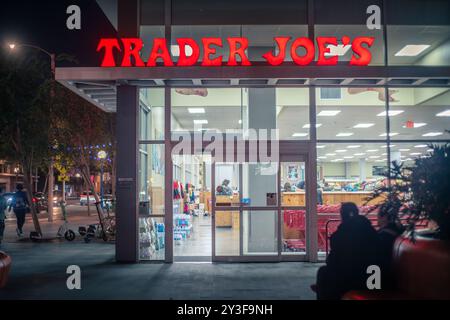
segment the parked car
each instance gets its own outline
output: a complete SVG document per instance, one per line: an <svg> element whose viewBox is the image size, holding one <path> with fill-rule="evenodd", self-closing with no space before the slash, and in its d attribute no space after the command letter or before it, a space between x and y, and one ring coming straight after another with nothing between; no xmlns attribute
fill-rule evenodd
<svg viewBox="0 0 450 320"><path fill-rule="evenodd" d="M40 213L42 211L46 211L47 209L47 197L45 193L41 192L38 192L33 195L33 199L32 200L35 206L37 214L38 213Z"/></svg>
<svg viewBox="0 0 450 320"><path fill-rule="evenodd" d="M9 206L10 205L12 201L14 196L14 192L6 192L8 193L4 193L3 196L6 200L8 208Z"/></svg>
<svg viewBox="0 0 450 320"><path fill-rule="evenodd" d="M88 199L87 192L83 192L80 196L80 205L83 206L88 204ZM96 201L94 196L92 192L89 192L89 204L90 204L94 205Z"/></svg>

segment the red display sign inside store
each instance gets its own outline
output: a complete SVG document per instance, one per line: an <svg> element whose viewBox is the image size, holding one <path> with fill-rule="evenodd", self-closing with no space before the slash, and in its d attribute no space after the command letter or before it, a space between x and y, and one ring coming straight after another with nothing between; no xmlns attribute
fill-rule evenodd
<svg viewBox="0 0 450 320"><path fill-rule="evenodd" d="M169 47L165 38L154 38L149 57L142 57L141 52L144 44L142 39L136 38L101 38L97 48L97 52L103 52L102 67L154 67L160 62L167 67L177 66L181 67L198 65L206 67L217 66L248 66L252 64L248 57L246 52L249 46L249 40L244 37L228 37L225 42L220 38L202 38L200 43L191 38L180 38L176 39L179 50L178 60L174 62L170 54ZM268 64L274 66L281 65L290 56L293 62L300 66L313 64L316 53L318 50L318 58L315 64L321 66L336 65L339 59L338 55L330 55L330 46L338 46L338 37L316 37L317 48L311 39L304 37L295 38L287 37L274 37L274 44L278 51L276 55L271 51L261 55ZM353 39L344 35L339 43L345 46L351 45L352 55L348 65L359 66L367 66L371 60L371 53L369 49L374 41L374 37L357 37ZM228 61L224 61L223 56L217 54L218 47L228 50ZM298 54L299 48L303 48L305 52L302 56ZM203 57L199 63L201 51ZM119 52L122 58L116 57ZM236 56L240 57L239 62Z"/></svg>

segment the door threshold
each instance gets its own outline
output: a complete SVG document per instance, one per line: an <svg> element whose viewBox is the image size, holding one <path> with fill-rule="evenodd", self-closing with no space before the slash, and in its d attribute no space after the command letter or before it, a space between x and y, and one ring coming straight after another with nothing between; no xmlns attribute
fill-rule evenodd
<svg viewBox="0 0 450 320"><path fill-rule="evenodd" d="M197 262L206 263L212 263L212 257L210 256L174 256L173 258L173 262L176 263L180 263L178 262L185 263L199 263Z"/></svg>

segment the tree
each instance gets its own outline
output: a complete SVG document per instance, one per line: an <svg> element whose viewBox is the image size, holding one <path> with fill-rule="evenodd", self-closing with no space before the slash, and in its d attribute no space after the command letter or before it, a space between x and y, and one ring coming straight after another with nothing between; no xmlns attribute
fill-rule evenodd
<svg viewBox="0 0 450 320"><path fill-rule="evenodd" d="M49 143L48 129L50 125L49 98L43 89L48 86L49 72L48 64L36 55L15 57L0 55L0 101L1 105L0 114L0 158L20 163L22 169L25 187L27 192L29 202L32 203L32 168L40 165L48 159L49 151ZM36 233L42 234L36 212L36 208L31 205L31 212Z"/></svg>

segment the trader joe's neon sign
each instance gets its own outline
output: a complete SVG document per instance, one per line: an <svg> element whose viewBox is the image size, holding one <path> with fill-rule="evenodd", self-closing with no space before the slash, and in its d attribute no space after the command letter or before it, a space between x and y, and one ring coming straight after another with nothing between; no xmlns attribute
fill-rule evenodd
<svg viewBox="0 0 450 320"><path fill-rule="evenodd" d="M205 67L218 66L248 66L252 64L247 55L246 51L249 45L248 39L244 37L229 37L224 44L222 38L201 38L201 45L191 38L180 38L176 39L179 50L179 55L177 61L173 61L165 38L154 38L150 55L145 63L141 53L144 45L142 39L136 38L101 38L97 48L97 52L103 51L102 67L154 67L160 63L167 67L177 66L182 67L195 65L199 63L199 58L202 53L200 65ZM321 66L338 64L339 55L331 55L330 46L338 46L338 37L316 37L317 50L311 39L304 37L295 38L292 42L290 37L275 37L274 41L277 48L276 54L270 51L262 55L268 64L274 66L281 65L289 54L294 63L301 66L312 64L318 49L318 58L315 64ZM369 49L374 41L374 37L357 37L352 40L344 35L339 44L346 46L351 46L352 54L349 64L355 66L367 66L371 60L371 53ZM229 59L225 62L223 56L217 53L217 48L227 48ZM297 54L300 47L306 52L302 55ZM121 53L121 58L116 57L116 53Z"/></svg>

